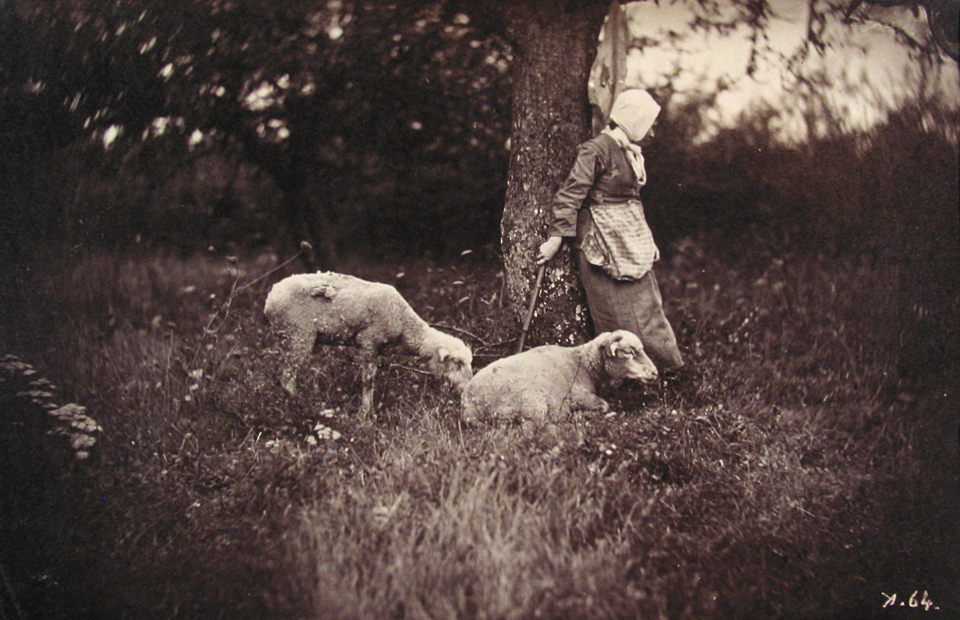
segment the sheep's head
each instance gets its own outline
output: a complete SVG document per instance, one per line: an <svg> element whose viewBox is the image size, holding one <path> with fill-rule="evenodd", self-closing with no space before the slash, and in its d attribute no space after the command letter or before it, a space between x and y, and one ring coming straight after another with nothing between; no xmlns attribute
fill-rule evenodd
<svg viewBox="0 0 960 620"><path fill-rule="evenodd" d="M645 384L657 382L658 374L656 367L646 354L642 343L638 337L629 331L619 330L600 336L600 348L604 368L613 385L618 385L626 379L633 379Z"/></svg>
<svg viewBox="0 0 960 620"><path fill-rule="evenodd" d="M427 361L430 370L434 376L444 379L460 391L473 376L472 365L472 351L459 339L437 331L434 344L431 348Z"/></svg>

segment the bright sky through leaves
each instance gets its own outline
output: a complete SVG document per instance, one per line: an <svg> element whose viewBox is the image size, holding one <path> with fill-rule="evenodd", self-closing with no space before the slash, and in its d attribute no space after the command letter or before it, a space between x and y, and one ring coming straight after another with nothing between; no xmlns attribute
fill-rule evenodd
<svg viewBox="0 0 960 620"><path fill-rule="evenodd" d="M809 129L802 116L810 100L799 82L806 77L825 86L817 90L831 116L842 123L841 131L864 129L884 120L888 111L921 98L954 111L960 108L960 78L956 63L943 55L940 63L924 63L917 52L902 42L889 24L873 21L841 23L837 16L829 18L823 31L824 49L822 53L807 42L809 3L795 0L770 0L771 13L757 47L752 75L748 75L752 47L750 26L736 17L745 9L740 3L716 3L709 12L697 2L635 2L627 5L631 33L636 46L629 51L627 84L650 88L671 88L678 103L717 92L716 106L704 112L705 128L701 138L707 139L720 127L734 125L740 116L768 104L780 112L770 126L784 141L803 140ZM918 37L926 30L925 16L921 10L918 19L905 8L899 23ZM697 27L697 16L730 27L711 28Z"/></svg>

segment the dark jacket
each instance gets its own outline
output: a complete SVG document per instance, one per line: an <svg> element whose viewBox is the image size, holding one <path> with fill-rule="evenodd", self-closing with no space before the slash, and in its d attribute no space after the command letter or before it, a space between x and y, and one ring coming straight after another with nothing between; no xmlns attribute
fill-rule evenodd
<svg viewBox="0 0 960 620"><path fill-rule="evenodd" d="M623 150L614 139L604 132L580 146L576 160L567 178L555 196L552 206L553 221L547 232L547 236L577 237L581 239L589 224L589 210L581 208L599 204L618 204L637 199L639 195L636 176Z"/></svg>

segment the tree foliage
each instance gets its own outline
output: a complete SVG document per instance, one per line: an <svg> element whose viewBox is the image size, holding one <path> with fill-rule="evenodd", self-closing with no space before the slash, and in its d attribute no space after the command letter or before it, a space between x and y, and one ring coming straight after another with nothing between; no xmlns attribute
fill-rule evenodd
<svg viewBox="0 0 960 620"><path fill-rule="evenodd" d="M591 134L586 84L607 2L602 0L482 0L412 0L393 4L368 0L330 0L309 4L284 0L112 0L8 0L0 5L0 168L6 229L45 227L75 244L95 239L118 244L141 238L197 250L212 242L313 241L313 266L334 265L339 255L355 251L453 254L483 245L497 246L505 262L508 298L517 316L529 297L535 248L541 237L551 197L569 168L577 144ZM837 80L832 74L800 71L801 61L836 44L827 36L844 15L853 23L875 18L841 0L809 2L806 42L787 57L770 35L779 8L769 0L730 3L690 0L697 10L689 28L722 34L747 31L751 50L743 71L749 80L767 61L779 61L792 75L789 106L755 109L701 145L705 122L730 84L718 83L680 99L676 80L691 69L680 65L657 94L665 103L664 137L651 150L651 166L660 168L644 193L661 243L703 227L742 228L778 198L763 178L760 158L785 153L772 139L772 128L784 109L801 109L808 126L832 131L806 133L813 140L838 140L843 115L824 105L823 91ZM532 341L579 338L585 328L576 280L565 254L550 266ZM941 16L949 14L951 0L906 5L906 19L931 24L933 41L943 47ZM942 61L929 41L911 46L926 68ZM950 128L954 120L931 117L931 107L920 110L922 123ZM635 48L678 44L674 33L664 41L633 40ZM229 231L214 234L216 222L234 222ZM841 85L855 95L865 87L852 83Z"/></svg>
<svg viewBox="0 0 960 620"><path fill-rule="evenodd" d="M159 3L148 0L119 0L108 5L82 0L65 0L53 3L21 1L7 6L3 25L21 37L9 42L14 51L31 55L29 63L13 63L4 76L4 102L13 101L36 126L6 123L19 138L32 135L31 153L82 141L134 155L149 149L180 157L199 150L234 149L267 172L282 193L283 212L292 236L323 242L331 259L336 241L362 226L371 245L399 237L414 246L431 247L455 235L463 222L471 233L496 227L496 205L502 202L508 110L506 79L512 52L504 40L473 26L465 13L442 11L442 3L417 5L333 1L311 8L292 2L192 0ZM470 240L462 234L448 239L449 250ZM50 110L48 120L35 111Z"/></svg>

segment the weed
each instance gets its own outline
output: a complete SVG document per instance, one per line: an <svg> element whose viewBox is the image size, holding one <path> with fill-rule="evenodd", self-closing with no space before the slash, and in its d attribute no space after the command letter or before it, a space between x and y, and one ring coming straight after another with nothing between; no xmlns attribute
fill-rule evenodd
<svg viewBox="0 0 960 620"><path fill-rule="evenodd" d="M36 585L45 573L68 585L55 590L63 603L46 607L46 617L149 618L812 618L873 613L883 604L882 591L926 589L943 610L956 609L956 494L955 399L949 381L906 382L898 367L898 341L911 330L894 298L898 281L855 258L752 251L752 259L722 263L692 239L679 245L657 273L690 368L679 386L611 393L612 413L594 420L575 417L554 424L470 428L460 425L455 397L404 358L386 356L379 374L377 414L358 418L359 373L346 349L318 350L299 397L289 398L276 382L278 360L260 310L277 260L268 255L229 262L217 257L174 258L160 254L87 256L39 282L36 303L48 308L43 340L16 340L18 352L60 384L67 398L84 404L104 429L91 459L54 504L24 504L23 518L40 515L54 532L44 562L23 562L29 550L5 547L0 562L9 584L0 604L13 617L31 617L40 607ZM471 259L459 264L352 264L342 270L396 285L421 316L472 341L480 364L504 354L497 268ZM948 299L934 319L951 333ZM4 488L10 498L27 489Z"/></svg>

